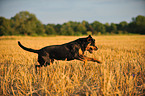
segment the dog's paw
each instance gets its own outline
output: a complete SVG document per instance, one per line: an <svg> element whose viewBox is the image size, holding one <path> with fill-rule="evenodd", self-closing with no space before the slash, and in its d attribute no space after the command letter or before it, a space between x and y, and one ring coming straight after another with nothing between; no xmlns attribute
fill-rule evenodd
<svg viewBox="0 0 145 96"><path fill-rule="evenodd" d="M101 63L103 62L99 61L96 63L103 64Z"/></svg>
<svg viewBox="0 0 145 96"><path fill-rule="evenodd" d="M98 60L94 60L94 62L96 62L100 64L102 64L102 62Z"/></svg>

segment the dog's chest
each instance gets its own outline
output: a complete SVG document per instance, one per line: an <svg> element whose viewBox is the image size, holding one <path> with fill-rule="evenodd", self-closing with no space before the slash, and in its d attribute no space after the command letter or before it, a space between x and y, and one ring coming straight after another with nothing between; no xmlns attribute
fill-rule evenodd
<svg viewBox="0 0 145 96"><path fill-rule="evenodd" d="M79 51L79 55L82 55L83 53L83 52L80 47Z"/></svg>

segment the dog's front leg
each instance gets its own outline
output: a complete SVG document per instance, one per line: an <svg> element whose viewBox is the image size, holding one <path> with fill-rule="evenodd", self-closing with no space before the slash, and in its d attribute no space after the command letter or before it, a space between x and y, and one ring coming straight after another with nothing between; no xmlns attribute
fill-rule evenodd
<svg viewBox="0 0 145 96"><path fill-rule="evenodd" d="M87 60L99 63L103 63L102 62L94 58L86 57L85 55L85 57Z"/></svg>
<svg viewBox="0 0 145 96"><path fill-rule="evenodd" d="M87 64L87 60L84 55L80 55L78 58L78 60L84 61L84 66Z"/></svg>
<svg viewBox="0 0 145 96"><path fill-rule="evenodd" d="M86 63L88 62L86 61L91 61L99 63L103 63L102 62L94 58L87 57L83 55L80 55L80 56L79 60L84 61Z"/></svg>

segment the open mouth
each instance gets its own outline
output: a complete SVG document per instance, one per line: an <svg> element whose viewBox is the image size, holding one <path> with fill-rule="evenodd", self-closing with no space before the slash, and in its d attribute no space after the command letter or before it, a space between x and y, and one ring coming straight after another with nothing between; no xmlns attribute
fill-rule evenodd
<svg viewBox="0 0 145 96"><path fill-rule="evenodd" d="M93 53L93 49L91 47L88 51L91 53Z"/></svg>
<svg viewBox="0 0 145 96"><path fill-rule="evenodd" d="M91 53L93 53L94 49L96 51L99 49L96 47L91 47L87 50Z"/></svg>

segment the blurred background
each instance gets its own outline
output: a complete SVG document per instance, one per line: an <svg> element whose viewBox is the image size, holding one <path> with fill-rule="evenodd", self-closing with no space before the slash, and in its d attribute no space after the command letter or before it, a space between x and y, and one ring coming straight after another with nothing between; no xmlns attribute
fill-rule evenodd
<svg viewBox="0 0 145 96"><path fill-rule="evenodd" d="M121 34L145 34L145 0L72 0L18 0L0 0L0 36L7 35L28 35L35 36L62 35L86 35L90 34L97 35L106 34L104 35Z"/></svg>

